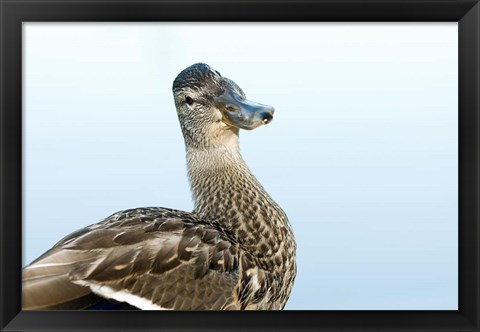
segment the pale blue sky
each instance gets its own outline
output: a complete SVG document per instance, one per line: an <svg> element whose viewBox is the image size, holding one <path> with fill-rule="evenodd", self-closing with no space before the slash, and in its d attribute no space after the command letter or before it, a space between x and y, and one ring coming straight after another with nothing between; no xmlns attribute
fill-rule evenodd
<svg viewBox="0 0 480 332"><path fill-rule="evenodd" d="M29 263L70 232L98 221L116 211L132 207L155 206L191 210L193 206L186 176L183 140L174 108L171 87L174 78L182 69L196 62L205 62L236 82L251 100L276 106L273 123L250 132L241 132L240 141L242 153L254 173L274 199L284 208L292 224L298 244L298 275L287 309L457 309L457 23L390 23L386 24L306 23L263 24L147 23L24 23L24 263Z"/></svg>

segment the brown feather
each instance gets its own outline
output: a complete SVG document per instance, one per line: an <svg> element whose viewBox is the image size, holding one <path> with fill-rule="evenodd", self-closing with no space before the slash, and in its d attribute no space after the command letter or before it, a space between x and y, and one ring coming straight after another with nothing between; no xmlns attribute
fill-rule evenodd
<svg viewBox="0 0 480 332"><path fill-rule="evenodd" d="M213 226L192 219L182 220L183 212L149 208L118 213L101 222L102 228L96 227L86 231L77 232L79 237L66 237L66 243L59 243L48 253L24 270L24 309L43 309L57 307L62 303L72 302L64 307L74 308L74 301L92 293L90 287L106 286L115 291L126 291L131 294L143 297L160 306L188 310L212 307L219 309L224 306L229 306L233 301L233 291L239 278L235 271L230 269L229 262L237 260L237 250L229 251L234 244ZM142 221L139 215L151 217ZM54 287L59 292L50 292ZM225 275L226 270L233 274Z"/></svg>

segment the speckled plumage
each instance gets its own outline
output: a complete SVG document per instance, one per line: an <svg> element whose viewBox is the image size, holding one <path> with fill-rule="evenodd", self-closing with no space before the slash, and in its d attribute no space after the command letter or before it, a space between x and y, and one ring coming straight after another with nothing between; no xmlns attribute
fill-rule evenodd
<svg viewBox="0 0 480 332"><path fill-rule="evenodd" d="M188 171L195 207L192 213L162 208L139 208L118 212L98 223L72 233L23 270L23 309L85 309L105 299L123 302L140 309L215 310L267 309L282 309L290 294L296 274L294 237L286 215L267 193L250 171L240 155L238 145L238 129L225 120L225 104L220 104L217 98L227 90L233 92L240 101L246 95L234 82L223 77L207 65L197 64L186 69L175 79L173 89L176 107L185 141ZM186 102L188 96L193 103Z"/></svg>

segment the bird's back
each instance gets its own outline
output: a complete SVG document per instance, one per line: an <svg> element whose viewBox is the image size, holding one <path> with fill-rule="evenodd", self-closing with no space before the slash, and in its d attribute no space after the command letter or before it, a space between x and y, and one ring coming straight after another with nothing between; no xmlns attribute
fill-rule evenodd
<svg viewBox="0 0 480 332"><path fill-rule="evenodd" d="M87 227L71 234L60 241L51 249L23 270L23 308L27 310L58 309L85 309L105 303L104 299L127 303L141 309L215 310L226 309L237 309L238 304L233 294L239 279L238 271L240 252L235 240L218 226L200 221L189 213L175 210L159 208L140 208L119 212L98 223Z"/></svg>

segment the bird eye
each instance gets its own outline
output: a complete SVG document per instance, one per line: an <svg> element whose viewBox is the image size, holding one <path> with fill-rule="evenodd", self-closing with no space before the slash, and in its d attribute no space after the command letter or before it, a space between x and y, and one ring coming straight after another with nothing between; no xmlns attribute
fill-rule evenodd
<svg viewBox="0 0 480 332"><path fill-rule="evenodd" d="M193 100L191 97L187 96L186 95L185 100L188 105L192 105L194 101Z"/></svg>

